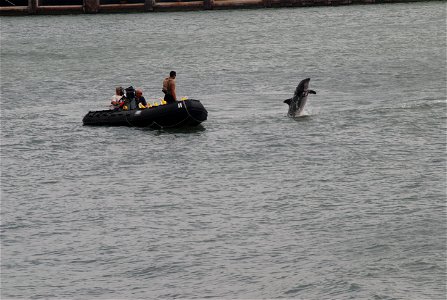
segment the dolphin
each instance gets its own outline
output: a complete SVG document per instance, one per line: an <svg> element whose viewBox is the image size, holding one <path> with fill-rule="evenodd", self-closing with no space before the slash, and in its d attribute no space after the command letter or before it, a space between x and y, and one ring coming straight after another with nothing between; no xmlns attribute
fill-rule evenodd
<svg viewBox="0 0 447 300"><path fill-rule="evenodd" d="M302 112L307 101L307 98L308 94L316 94L316 92L308 89L309 85L310 78L306 78L299 83L295 91L293 98L290 98L283 101L285 103L289 105L288 116L291 117L295 117L299 116Z"/></svg>

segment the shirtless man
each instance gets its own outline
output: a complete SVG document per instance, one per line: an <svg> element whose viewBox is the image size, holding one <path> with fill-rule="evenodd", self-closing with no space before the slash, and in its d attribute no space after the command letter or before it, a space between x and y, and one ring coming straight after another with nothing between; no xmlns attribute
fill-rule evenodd
<svg viewBox="0 0 447 300"><path fill-rule="evenodd" d="M170 76L165 78L163 82L163 88L162 90L165 94L164 100L168 103L172 103L176 101L176 97L175 84L176 73L175 71L171 71L170 74Z"/></svg>

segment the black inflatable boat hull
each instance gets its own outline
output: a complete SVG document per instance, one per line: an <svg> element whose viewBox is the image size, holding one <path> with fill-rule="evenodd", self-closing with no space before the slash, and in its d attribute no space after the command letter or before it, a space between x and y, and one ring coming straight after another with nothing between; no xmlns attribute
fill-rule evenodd
<svg viewBox="0 0 447 300"><path fill-rule="evenodd" d="M83 118L83 124L93 126L126 126L139 127L162 128L174 128L196 126L206 120L208 115L207 111L199 100L190 99L173 103L158 106L141 110L128 110L130 111L118 110L89 111Z"/></svg>

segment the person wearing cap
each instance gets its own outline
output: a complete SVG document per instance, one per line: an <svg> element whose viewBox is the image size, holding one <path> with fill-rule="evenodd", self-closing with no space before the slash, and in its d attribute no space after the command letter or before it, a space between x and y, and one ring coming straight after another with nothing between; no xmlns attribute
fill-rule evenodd
<svg viewBox="0 0 447 300"><path fill-rule="evenodd" d="M165 95L164 100L168 103L172 103L176 101L176 97L175 84L176 73L175 71L171 71L169 77L166 77L163 82L163 86L162 90Z"/></svg>

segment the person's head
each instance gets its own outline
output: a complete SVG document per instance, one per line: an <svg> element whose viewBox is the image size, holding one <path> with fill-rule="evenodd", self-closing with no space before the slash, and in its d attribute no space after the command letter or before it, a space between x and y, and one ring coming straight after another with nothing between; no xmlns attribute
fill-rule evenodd
<svg viewBox="0 0 447 300"><path fill-rule="evenodd" d="M135 92L136 97L141 97L143 94L143 92L141 88L137 88Z"/></svg>
<svg viewBox="0 0 447 300"><path fill-rule="evenodd" d="M176 72L175 71L171 71L170 73L170 77L173 78L177 77L176 76Z"/></svg>
<svg viewBox="0 0 447 300"><path fill-rule="evenodd" d="M117 95L121 96L124 95L124 91L122 87L116 87L116 95Z"/></svg>

